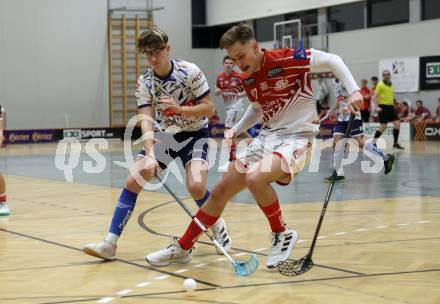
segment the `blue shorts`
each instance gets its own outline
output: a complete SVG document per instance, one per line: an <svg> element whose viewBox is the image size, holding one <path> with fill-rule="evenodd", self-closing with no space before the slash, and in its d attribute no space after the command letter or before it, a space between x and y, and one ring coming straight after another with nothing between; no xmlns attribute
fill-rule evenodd
<svg viewBox="0 0 440 304"><path fill-rule="evenodd" d="M207 163L209 140L209 135L207 127L200 130L191 132L185 132L185 131L174 134L163 132L155 132L154 154L162 170L166 169L171 162L176 158L180 158L184 167L193 160L200 160ZM145 152L143 148L137 155L145 156Z"/></svg>
<svg viewBox="0 0 440 304"><path fill-rule="evenodd" d="M351 137L355 137L363 135L363 125L362 120L358 119L353 120L352 129L350 136ZM338 121L333 130L333 134L336 135L345 135L345 132L348 125L348 121L343 121L345 122Z"/></svg>

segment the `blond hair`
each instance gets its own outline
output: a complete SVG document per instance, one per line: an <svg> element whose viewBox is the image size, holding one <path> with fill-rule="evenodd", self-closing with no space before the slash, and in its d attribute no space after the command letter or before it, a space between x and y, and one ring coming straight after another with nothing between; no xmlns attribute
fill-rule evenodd
<svg viewBox="0 0 440 304"><path fill-rule="evenodd" d="M234 44L237 41L243 44L251 40L255 40L255 37L253 32L252 27L247 24L243 23L242 23L235 25L228 30L228 31L223 34L220 40L220 48L222 49L227 48Z"/></svg>

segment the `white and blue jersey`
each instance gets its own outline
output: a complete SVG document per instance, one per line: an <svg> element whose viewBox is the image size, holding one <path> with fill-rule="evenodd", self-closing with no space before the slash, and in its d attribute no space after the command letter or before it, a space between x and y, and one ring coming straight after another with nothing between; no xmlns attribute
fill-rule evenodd
<svg viewBox="0 0 440 304"><path fill-rule="evenodd" d="M158 103L161 96L168 96L174 99L180 106L193 106L199 104L200 100L211 92L204 74L195 64L181 60L171 60L171 72L165 78L161 78L156 75L151 67L146 70L138 79L135 95L137 99L138 109L152 105L156 109L155 118L160 125L164 130L170 127L177 127L178 132L187 131L196 131L207 127L208 123L207 117L171 116L166 116L160 109Z"/></svg>
<svg viewBox="0 0 440 304"><path fill-rule="evenodd" d="M335 80L335 88L336 102L338 102L338 119L337 117L338 122L334 128L333 134L337 134L341 135L345 134L345 131L348 125L348 122L350 117L350 113L344 113L343 110L348 104L348 93L346 89L339 80ZM363 126L361 114L356 115L352 125L352 130L350 136L354 137L363 135Z"/></svg>
<svg viewBox="0 0 440 304"><path fill-rule="evenodd" d="M350 113L343 113L343 108L347 106L348 102L348 94L346 89L342 84L340 81L335 80L335 90L336 100L338 103L338 118L337 120L341 122L348 121L350 117ZM355 120L362 120L360 112L357 116L356 114Z"/></svg>

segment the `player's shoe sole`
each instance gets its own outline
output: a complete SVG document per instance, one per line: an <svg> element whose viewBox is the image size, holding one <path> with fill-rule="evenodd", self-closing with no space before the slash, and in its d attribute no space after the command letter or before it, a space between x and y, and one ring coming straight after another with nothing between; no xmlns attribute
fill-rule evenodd
<svg viewBox="0 0 440 304"><path fill-rule="evenodd" d="M114 252L116 251L116 247L113 250L102 248L102 246L106 246L101 243L99 244L91 244L87 245L83 248L83 252L88 255L106 260L112 261L116 259L115 253ZM107 251L115 251L110 253L106 252ZM106 245L109 246L114 246L116 245Z"/></svg>

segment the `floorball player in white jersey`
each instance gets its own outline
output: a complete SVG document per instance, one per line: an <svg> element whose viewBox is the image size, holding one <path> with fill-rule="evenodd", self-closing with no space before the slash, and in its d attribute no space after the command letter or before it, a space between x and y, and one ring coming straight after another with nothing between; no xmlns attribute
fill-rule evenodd
<svg viewBox="0 0 440 304"><path fill-rule="evenodd" d="M328 112L321 120L325 120L329 116L338 111L337 122L333 130L333 143L334 157L333 168L339 168L342 160L345 149L345 144L339 141L345 136L345 131L347 127L350 116L350 113L344 111L348 102L348 95L347 91L340 81L336 78L334 79L336 102ZM384 163L384 173L387 174L391 172L394 161L394 154L385 154L383 150L378 148L376 144L371 142L365 144L365 139L363 133L363 121L360 113L355 116L353 121L351 133L349 137L356 139L360 147L381 158ZM340 181L345 179L343 171L339 169L336 177L336 181ZM329 176L324 180L328 182L331 182L333 176Z"/></svg>
<svg viewBox="0 0 440 304"><path fill-rule="evenodd" d="M188 191L200 208L211 195L206 188L208 172L207 156L208 152L208 145L207 118L213 115L215 110L207 81L204 74L195 64L181 60L170 60L170 47L166 33L154 26L141 34L137 41L137 47L139 52L145 55L150 65L143 74L139 76L136 88L136 95L139 112L142 116L140 121L142 130L143 148L138 154L134 166L126 180L121 194L117 202L110 227L108 233L103 242L99 243L86 245L83 250L87 254L107 260L115 260L116 244L133 212L137 198L145 183L153 179L156 172L166 169L176 158L180 158L186 173L186 184ZM226 230L225 220L219 218L212 228L215 239L228 250L231 246L231 242ZM154 138L150 135L154 132Z"/></svg>

